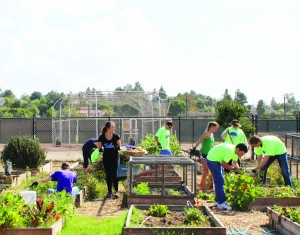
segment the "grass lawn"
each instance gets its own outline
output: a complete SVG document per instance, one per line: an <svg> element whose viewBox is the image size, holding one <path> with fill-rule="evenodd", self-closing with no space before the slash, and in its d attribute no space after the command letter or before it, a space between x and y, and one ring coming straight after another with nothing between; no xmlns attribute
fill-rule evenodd
<svg viewBox="0 0 300 235"><path fill-rule="evenodd" d="M122 235L123 233L123 227L125 226L125 222L127 213L127 210L120 215L116 217L108 217L99 219L92 217L79 215L75 215L67 220L60 234L58 235L67 235L71 234L82 235Z"/></svg>

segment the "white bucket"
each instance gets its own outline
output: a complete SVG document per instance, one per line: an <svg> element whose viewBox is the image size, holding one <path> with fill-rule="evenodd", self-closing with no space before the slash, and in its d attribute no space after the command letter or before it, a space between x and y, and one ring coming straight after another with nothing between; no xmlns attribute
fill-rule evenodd
<svg viewBox="0 0 300 235"><path fill-rule="evenodd" d="M20 194L24 200L25 202L25 204L35 204L36 202L36 191L22 191Z"/></svg>

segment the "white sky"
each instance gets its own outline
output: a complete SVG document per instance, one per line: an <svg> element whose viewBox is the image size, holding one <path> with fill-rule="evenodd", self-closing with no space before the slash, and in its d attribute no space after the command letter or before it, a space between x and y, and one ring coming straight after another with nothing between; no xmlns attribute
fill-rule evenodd
<svg viewBox="0 0 300 235"><path fill-rule="evenodd" d="M140 0L0 0L0 86L2 90L10 89L19 97L24 93L29 95L36 90L46 94L52 90L66 93L84 91L88 87L106 91L129 84L133 85L138 81L146 91L158 90L162 86L170 97L193 90L197 93L207 95L219 99L227 88L231 96L238 89L246 95L250 104L257 104L258 99L263 99L268 105L273 96L277 102L283 103L284 94L293 93L296 99L300 101L299 88L300 66L300 0Z"/></svg>

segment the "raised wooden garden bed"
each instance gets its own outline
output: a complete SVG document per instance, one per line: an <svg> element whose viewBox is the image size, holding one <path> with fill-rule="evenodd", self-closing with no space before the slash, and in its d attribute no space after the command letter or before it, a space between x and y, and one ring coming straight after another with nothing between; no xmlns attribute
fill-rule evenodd
<svg viewBox="0 0 300 235"><path fill-rule="evenodd" d="M20 185L23 180L26 179L27 175L29 177L31 176L31 172L19 171L13 171L10 176L8 176L4 175L4 173L0 175L0 184L10 186L16 186Z"/></svg>
<svg viewBox="0 0 300 235"><path fill-rule="evenodd" d="M150 190L150 194L148 195L139 195L133 192L128 194L127 199L127 203L129 206L134 204L139 205L143 204L150 205L156 203L154 204L176 205L187 205L187 201L189 201L193 203L195 195L195 194L191 192L189 188L185 186L181 186L180 184L174 185L165 185L163 189L161 185L157 185L153 184L154 185L149 185ZM179 195L174 195L171 191L173 190L179 193Z"/></svg>
<svg viewBox="0 0 300 235"><path fill-rule="evenodd" d="M300 204L300 198L275 198L263 197L259 197L255 199L255 200L251 205L250 203L249 209L253 209L261 211L266 211L267 209L267 207L272 207L275 205L279 205L283 207L290 206L299 206Z"/></svg>
<svg viewBox="0 0 300 235"><path fill-rule="evenodd" d="M167 183L174 183L182 181L182 177L180 175L176 170L170 169L169 171L169 169L164 172L164 179L162 176L162 172L158 170L153 170L142 172L141 174L137 175L134 176L134 180L137 182L162 182L163 180ZM150 174L147 174L148 173Z"/></svg>
<svg viewBox="0 0 300 235"><path fill-rule="evenodd" d="M178 234L211 235L226 235L226 228L215 216L209 208L205 206L201 207L202 212L209 217L211 223L211 227L189 227L191 226L171 227L130 227L130 222L132 214L133 208L134 207L141 210L148 210L149 205L132 205L129 209L124 230L124 235L139 235L144 234L142 235L163 234ZM169 211L183 211L185 206L168 206Z"/></svg>
<svg viewBox="0 0 300 235"><path fill-rule="evenodd" d="M59 233L62 229L64 223L64 219L61 218L52 225L51 227L47 228L21 228L9 229L5 230L5 232L0 231L0 234L7 235L55 235Z"/></svg>
<svg viewBox="0 0 300 235"><path fill-rule="evenodd" d="M85 187L81 190L80 190L79 194L76 196L75 201L75 205L76 207L80 207L83 206L84 202L85 202L86 192L86 187Z"/></svg>
<svg viewBox="0 0 300 235"><path fill-rule="evenodd" d="M292 221L286 217L282 215L279 214L275 211L269 207L267 207L267 214L269 218L269 225L277 230L281 233L285 235L296 235L300 234L300 226L299 224Z"/></svg>

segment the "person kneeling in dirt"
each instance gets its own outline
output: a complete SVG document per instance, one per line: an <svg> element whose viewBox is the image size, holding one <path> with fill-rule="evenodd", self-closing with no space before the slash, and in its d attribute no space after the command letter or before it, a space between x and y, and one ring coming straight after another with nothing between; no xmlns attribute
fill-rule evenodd
<svg viewBox="0 0 300 235"><path fill-rule="evenodd" d="M239 169L237 163L238 158L244 155L248 150L248 146L244 143L240 143L236 145L225 143L217 145L210 150L207 157L207 165L209 169L212 174L214 180L215 190L215 201L214 205L217 206L217 209L223 210L232 210L231 206L227 205L226 198L224 187L225 180L224 177L224 168L235 172L239 171ZM237 165L236 167L231 166L227 163L231 160L233 160L233 164Z"/></svg>
<svg viewBox="0 0 300 235"><path fill-rule="evenodd" d="M38 184L50 181L57 181L57 185L56 190L51 188L47 190L47 193L60 192L64 190L68 193L72 194L72 197L76 197L79 193L79 188L75 186L74 188L72 184L77 183L77 174L74 172L70 170L69 164L65 163L63 163L61 167L61 170L56 171L47 178L36 181L32 183L31 187L36 187Z"/></svg>

